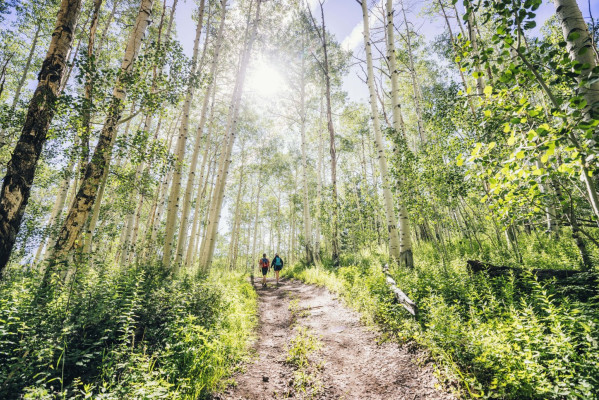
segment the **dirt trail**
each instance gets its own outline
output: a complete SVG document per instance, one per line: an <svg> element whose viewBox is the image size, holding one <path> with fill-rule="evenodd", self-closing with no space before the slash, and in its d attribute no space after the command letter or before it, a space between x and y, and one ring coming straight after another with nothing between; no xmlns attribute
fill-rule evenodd
<svg viewBox="0 0 599 400"><path fill-rule="evenodd" d="M237 383L213 398L222 400L255 399L402 399L451 399L455 397L434 388L437 381L430 366L422 368L414 364L416 355L392 342L377 344L377 334L360 323L359 315L341 304L327 289L306 284L293 280L283 280L278 288L270 281L267 288L258 288L260 321L259 338L255 346L256 354L254 361L245 367L245 372L232 377ZM307 368L301 369L286 361L291 340L305 328L320 344L320 348L311 354Z"/></svg>

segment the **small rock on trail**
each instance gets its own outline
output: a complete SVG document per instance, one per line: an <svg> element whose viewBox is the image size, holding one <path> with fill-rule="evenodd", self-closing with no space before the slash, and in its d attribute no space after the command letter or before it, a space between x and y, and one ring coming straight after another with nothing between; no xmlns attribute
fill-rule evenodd
<svg viewBox="0 0 599 400"><path fill-rule="evenodd" d="M374 400L407 399L455 399L452 395L435 388L438 382L433 374L431 366L417 367L414 362L418 355L391 342L379 343L377 333L363 326L357 313L342 305L326 288L304 284L295 280L282 280L280 287L269 282L268 288L258 288L260 324L255 349L256 354L254 360L246 365L243 372L232 377L236 383L213 398L218 399L236 400L247 399L370 399ZM286 361L290 340L297 335L297 326L305 327L322 344L317 353L316 379L318 383L318 389L311 393L305 393L295 387L295 368Z"/></svg>

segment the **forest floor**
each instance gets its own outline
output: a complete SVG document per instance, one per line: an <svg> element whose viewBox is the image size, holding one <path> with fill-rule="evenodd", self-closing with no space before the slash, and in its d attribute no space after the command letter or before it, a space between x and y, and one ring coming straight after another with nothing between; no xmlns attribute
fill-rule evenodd
<svg viewBox="0 0 599 400"><path fill-rule="evenodd" d="M258 339L254 345L255 357L233 378L234 382L223 392L212 398L223 400L254 399L410 399L454 399L454 396L438 389L438 382L433 373L433 366L422 361L426 357L417 351L390 341L384 341L380 333L363 325L360 321L359 314L347 308L325 288L305 284L295 280L282 279L280 286L276 285L270 277L267 288L260 287L260 280L255 281L259 298L259 316Z"/></svg>

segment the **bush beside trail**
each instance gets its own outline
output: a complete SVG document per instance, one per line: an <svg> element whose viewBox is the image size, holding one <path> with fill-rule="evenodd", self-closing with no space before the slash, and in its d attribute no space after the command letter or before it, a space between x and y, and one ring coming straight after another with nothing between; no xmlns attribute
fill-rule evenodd
<svg viewBox="0 0 599 400"><path fill-rule="evenodd" d="M200 398L222 386L233 369L246 355L255 324L256 295L242 273L217 274L200 278L185 276L174 279L163 279L158 269L137 267L129 270L110 270L104 273L89 271L76 277L66 285L54 283L44 295L43 303L39 301L40 274L34 272L14 273L0 284L0 397L40 399L60 398L88 398L111 399L136 398Z"/></svg>
<svg viewBox="0 0 599 400"><path fill-rule="evenodd" d="M393 269L393 275L398 284L419 306L419 315L415 319L395 301L385 282L381 267L387 258L384 250L366 251L342 259L341 267L337 268L327 265L311 267L299 263L286 270L284 274L307 282L326 286L341 295L349 305L361 312L364 320L381 325L385 331L401 342L414 343L428 350L437 363L438 373L449 384L457 384L457 389L463 396L473 398L538 399L588 399L597 398L599 387L599 297L583 285L566 287L555 285L550 281L539 282L530 274L516 279L513 275L495 278L469 273L466 264L467 254L461 253L464 249L456 244L451 263L435 259L433 250L422 247L415 253L420 255L413 270Z"/></svg>

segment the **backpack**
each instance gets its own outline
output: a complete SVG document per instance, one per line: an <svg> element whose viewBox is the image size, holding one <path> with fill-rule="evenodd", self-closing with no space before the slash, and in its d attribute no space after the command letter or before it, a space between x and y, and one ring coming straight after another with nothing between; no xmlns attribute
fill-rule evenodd
<svg viewBox="0 0 599 400"><path fill-rule="evenodd" d="M273 264L277 266L282 266L282 259L278 256L273 260Z"/></svg>
<svg viewBox="0 0 599 400"><path fill-rule="evenodd" d="M262 268L268 268L269 266L269 260L266 258L262 258L261 262Z"/></svg>

